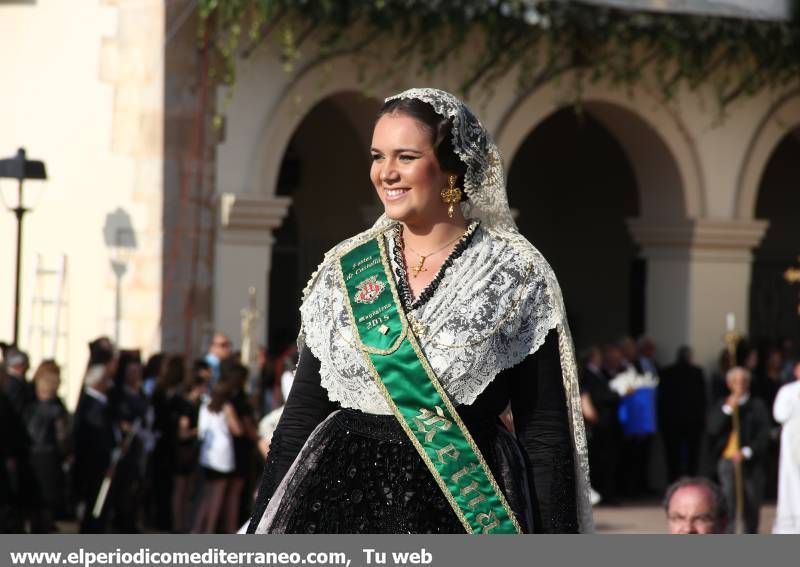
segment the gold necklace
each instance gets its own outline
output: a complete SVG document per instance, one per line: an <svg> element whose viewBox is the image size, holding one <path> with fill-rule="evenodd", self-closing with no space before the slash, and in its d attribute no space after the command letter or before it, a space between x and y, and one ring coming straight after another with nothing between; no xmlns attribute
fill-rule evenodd
<svg viewBox="0 0 800 567"><path fill-rule="evenodd" d="M416 251L402 239L403 245L409 249L412 252L418 256L418 260L417 265L411 268L413 275L412 277L416 278L421 272L427 271L424 265L426 259L442 251L464 235L466 231L465 232L446 243L444 246L434 251L424 255Z"/></svg>

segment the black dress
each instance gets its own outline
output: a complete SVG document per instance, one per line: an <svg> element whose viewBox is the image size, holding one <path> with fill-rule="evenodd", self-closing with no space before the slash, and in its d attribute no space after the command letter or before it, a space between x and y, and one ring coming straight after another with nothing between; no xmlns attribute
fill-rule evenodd
<svg viewBox="0 0 800 567"><path fill-rule="evenodd" d="M196 436L191 438L183 439L178 439L176 434L174 466L174 475L186 477L192 475L196 470L198 465L199 451L199 443ZM190 430L196 430L198 422L199 410L199 404L194 403L187 399L177 395L175 401L178 423L181 417L188 417ZM177 430L178 425L174 426Z"/></svg>
<svg viewBox="0 0 800 567"><path fill-rule="evenodd" d="M68 414L61 400L56 399L38 401L28 406L25 413L27 428L31 441L30 456L31 466L40 492L41 504L54 511L61 511L63 507L63 496L65 492L65 478L62 466L64 455L64 442L59 433L59 426L66 431Z"/></svg>
<svg viewBox="0 0 800 567"><path fill-rule="evenodd" d="M247 532L253 533L273 494L311 434L319 426L325 430L315 432L314 439L321 439L317 446L304 448L317 459L313 474L302 475L283 497L271 530L292 533L464 533L463 527L394 416L373 415L350 409L339 410L338 405L329 401L325 389L320 385L319 364L310 351L304 349L285 411L272 439L255 509ZM457 411L472 435L509 502L519 502L523 495L510 495L514 479L523 471L507 470L513 460L503 455L509 449L497 419L510 400L517 437L523 448L533 518L527 530L539 533L573 533L578 531L572 446L562 383L556 331L551 331L542 347L517 366L499 374L473 404L456 406Z"/></svg>
<svg viewBox="0 0 800 567"><path fill-rule="evenodd" d="M289 478L282 488L268 529L272 533L464 533L464 528L423 461L394 416L369 414L353 409L344 409L330 401L320 379L320 363L307 347L301 353L293 387L271 442L255 507L247 531L254 533L271 499L288 472ZM550 533L574 533L578 531L572 442L562 378L557 330L551 330L541 348L517 365L498 374L472 404L455 407L478 447L525 532ZM407 313L432 298L446 269L467 248L479 223L472 224L429 286L415 300L410 293L402 253L394 257L396 282L401 302ZM502 425L498 416L510 405L514 419L515 438ZM394 250L401 250L400 233L396 232Z"/></svg>
<svg viewBox="0 0 800 567"><path fill-rule="evenodd" d="M233 437L235 467L233 473L233 477L246 478L250 470L250 463L252 458L254 446L253 441L244 434ZM235 412L240 421L253 417L253 411L246 394L240 390L233 397L231 401Z"/></svg>

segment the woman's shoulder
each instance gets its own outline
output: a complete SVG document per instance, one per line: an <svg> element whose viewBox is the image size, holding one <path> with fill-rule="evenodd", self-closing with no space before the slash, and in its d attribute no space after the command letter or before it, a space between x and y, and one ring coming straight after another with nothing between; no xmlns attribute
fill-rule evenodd
<svg viewBox="0 0 800 567"><path fill-rule="evenodd" d="M340 257L357 246L385 232L389 227L385 225L372 227L357 234L341 241L327 251L324 255L322 260L310 278L303 292L302 299L304 302L314 289L318 281L331 274L336 268L336 264Z"/></svg>
<svg viewBox="0 0 800 567"><path fill-rule="evenodd" d="M517 231L504 230L482 227L485 237L499 253L518 263L529 265L534 265L541 270L546 271L552 271L550 264L542 253L527 238Z"/></svg>
<svg viewBox="0 0 800 567"><path fill-rule="evenodd" d="M532 289L547 289L553 291L560 290L554 270L543 254L526 238L517 231L498 230L483 227L474 245L483 248L478 251L478 256L484 258L483 262L489 263L493 274L498 278L501 274L508 276Z"/></svg>

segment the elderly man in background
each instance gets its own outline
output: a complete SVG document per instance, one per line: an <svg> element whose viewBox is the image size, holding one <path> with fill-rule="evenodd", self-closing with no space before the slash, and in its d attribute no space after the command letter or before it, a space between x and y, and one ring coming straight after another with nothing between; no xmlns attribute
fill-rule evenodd
<svg viewBox="0 0 800 567"><path fill-rule="evenodd" d="M728 521L728 515L726 501L719 487L708 479L700 477L684 477L668 487L663 504L667 515L669 534L697 534L701 535L725 533Z"/></svg>
<svg viewBox="0 0 800 567"><path fill-rule="evenodd" d="M782 427L781 436L777 512L773 533L787 533L800 534L800 362L796 362L793 369L794 381L781 387L777 394L773 408L773 417Z"/></svg>
<svg viewBox="0 0 800 567"><path fill-rule="evenodd" d="M742 367L734 367L727 372L726 380L730 394L721 404L717 404L710 412L707 423L710 447L717 461L717 471L720 484L730 510L736 510L737 499L736 478L736 468L741 466L744 528L747 533L758 533L760 507L763 496L765 479L764 462L767 452L771 422L767 408L761 400L750 396L750 372ZM728 531L735 532L737 515L733 512ZM739 429L734 429L734 413L738 413Z"/></svg>

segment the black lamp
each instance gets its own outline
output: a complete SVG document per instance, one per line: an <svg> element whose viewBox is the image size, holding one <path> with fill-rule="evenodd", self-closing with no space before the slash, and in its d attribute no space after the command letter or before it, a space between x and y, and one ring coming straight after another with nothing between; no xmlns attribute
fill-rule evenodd
<svg viewBox="0 0 800 567"><path fill-rule="evenodd" d="M28 179L35 180L47 180L45 165L42 161L27 159L25 150L21 147L13 158L0 159L0 178L12 178L18 180L18 198L16 207L10 209L15 215L17 219L17 238L14 315L14 327L13 344L18 345L19 323L20 283L22 228L23 215L28 211L23 204L23 182Z"/></svg>

